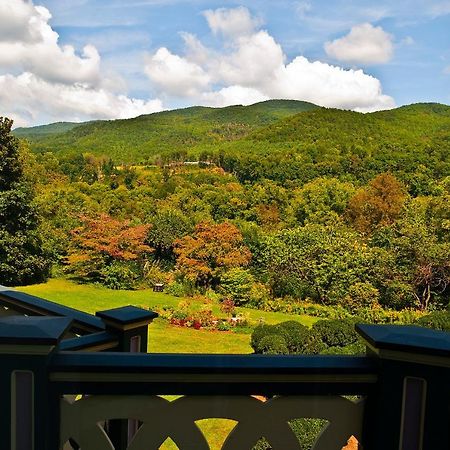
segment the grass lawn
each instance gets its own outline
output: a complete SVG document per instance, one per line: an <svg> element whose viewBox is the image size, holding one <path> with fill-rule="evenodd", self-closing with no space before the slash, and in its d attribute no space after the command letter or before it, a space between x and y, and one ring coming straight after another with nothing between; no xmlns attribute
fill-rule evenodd
<svg viewBox="0 0 450 450"><path fill-rule="evenodd" d="M45 283L17 288L18 290L93 314L97 311L128 305L142 306L151 309L166 305L176 307L183 299L163 293L158 293L151 290L127 291L120 291L108 289L100 286L79 284L65 279L52 279ZM156 319L149 327L149 352L166 353L248 353L253 352L249 344L250 338L249 333L224 332L192 329L173 326L160 319ZM306 315L298 316L272 312L267 312L246 308L237 308L240 312L245 314L251 322L256 323L262 319L266 323L271 324L294 319L299 321L305 325L310 326L317 319ZM219 314L219 309L217 305L212 305L215 314ZM196 301L189 299L194 305ZM197 301L200 307L201 302Z"/></svg>

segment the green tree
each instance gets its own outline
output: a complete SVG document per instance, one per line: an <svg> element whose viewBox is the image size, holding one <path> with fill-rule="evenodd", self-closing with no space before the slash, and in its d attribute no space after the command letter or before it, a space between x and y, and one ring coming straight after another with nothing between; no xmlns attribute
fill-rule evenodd
<svg viewBox="0 0 450 450"><path fill-rule="evenodd" d="M306 184L298 191L293 203L294 214L297 220L300 224L311 223L327 223L334 222L340 218L346 210L349 200L355 193L355 187L350 183L346 182L342 182L335 178L317 178Z"/></svg>
<svg viewBox="0 0 450 450"><path fill-rule="evenodd" d="M13 121L6 118L0 117L0 283L8 285L20 285L44 280L48 273L50 263L47 256L43 251L38 229L39 221L37 213L32 204L33 200L33 189L24 172L24 165L20 150L19 142L11 133Z"/></svg>
<svg viewBox="0 0 450 450"><path fill-rule="evenodd" d="M377 284L379 277L382 277L384 250L371 248L363 242L358 234L341 226L310 224L300 228L285 230L267 239L264 259L266 268L271 278L271 282L274 290L283 289L285 283L292 283L296 281L303 290L303 295L312 297L326 304L341 304L346 307L345 298L350 293L351 287L357 283L370 283ZM302 295L301 291L290 293L296 295Z"/></svg>
<svg viewBox="0 0 450 450"><path fill-rule="evenodd" d="M150 219L151 226L147 239L149 243L155 250L155 257L164 259L170 261L174 260L174 255L173 250L175 241L187 235L192 229L190 221L179 209L171 208L159 210L154 217Z"/></svg>

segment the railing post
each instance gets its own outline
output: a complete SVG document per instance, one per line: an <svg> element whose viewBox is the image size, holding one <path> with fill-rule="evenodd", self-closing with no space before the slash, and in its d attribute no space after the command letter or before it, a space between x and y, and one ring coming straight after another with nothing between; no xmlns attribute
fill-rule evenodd
<svg viewBox="0 0 450 450"><path fill-rule="evenodd" d="M449 401L450 397L450 333L442 332L414 326L383 325L357 325L357 330L366 342L368 355L378 359L379 364L378 381L374 391L369 397L366 404L366 417L363 443L366 450L376 450L382 448L386 450L418 450L450 448L450 442L448 428L450 421Z"/></svg>
<svg viewBox="0 0 450 450"><path fill-rule="evenodd" d="M1 448L16 450L57 450L59 446L59 399L54 395L48 375L48 364L49 358L63 335L71 327L71 319L60 317L40 317L13 316L0 319L0 349L1 359L0 370L1 414L0 426Z"/></svg>
<svg viewBox="0 0 450 450"><path fill-rule="evenodd" d="M97 312L96 316L100 317L104 322L106 326L106 330L116 335L119 343L116 349L110 351L146 353L148 344L148 326L158 315L157 313L132 306L126 306L113 309ZM125 450L137 430L139 425L136 420L111 420L108 424L108 433L113 444L116 450Z"/></svg>

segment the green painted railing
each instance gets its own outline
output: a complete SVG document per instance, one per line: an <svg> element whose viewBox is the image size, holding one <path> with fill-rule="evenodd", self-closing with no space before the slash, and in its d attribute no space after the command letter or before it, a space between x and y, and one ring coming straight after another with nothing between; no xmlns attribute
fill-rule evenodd
<svg viewBox="0 0 450 450"><path fill-rule="evenodd" d="M300 418L321 418L325 424L314 445L315 450L341 449L352 434L365 449L426 450L449 449L450 397L450 337L447 333L411 326L358 325L357 329L367 346L367 356L304 356L147 354L148 326L157 314L131 306L99 312L94 316L3 287L0 291L0 414L0 449L27 450L81 449L86 450L157 450L169 436L181 450L207 450L209 446L196 421L209 418L224 418L236 421L236 425L225 440L222 450L250 450L262 436L274 450L300 449L300 442L289 424Z"/></svg>

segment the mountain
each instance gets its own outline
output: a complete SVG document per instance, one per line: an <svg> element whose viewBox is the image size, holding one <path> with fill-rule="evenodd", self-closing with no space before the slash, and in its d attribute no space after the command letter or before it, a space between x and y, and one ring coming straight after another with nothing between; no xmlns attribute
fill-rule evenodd
<svg viewBox="0 0 450 450"><path fill-rule="evenodd" d="M25 138L31 140L38 140L41 138L46 137L50 135L60 134L69 131L75 127L80 125L80 123L70 122L58 122L50 124L32 127L20 127L15 129L14 132L15 135L20 138Z"/></svg>
<svg viewBox="0 0 450 450"><path fill-rule="evenodd" d="M291 179L301 179L305 181L321 176L339 176L343 174L350 178L365 181L382 172L391 172L397 174L410 184L422 179L450 177L450 106L438 104L425 103L406 106L391 110L365 114L349 111L323 108L304 112L284 119L254 131L237 141L221 144L222 165L226 170L236 173L241 180L253 181L262 178L269 178L284 181Z"/></svg>
<svg viewBox="0 0 450 450"><path fill-rule="evenodd" d="M93 121L80 124L68 123L59 123L38 127L15 129L15 135L29 140L34 151L39 152L50 151L65 154L76 152L88 152L97 155L109 155L118 163L138 163L168 152L193 150L199 152L205 146L215 146L223 142L233 141L244 137L256 130L299 113L320 108L310 103L291 100L270 100L247 106L233 106L222 108L194 107L139 116L133 119L106 121Z"/></svg>

